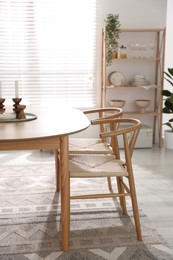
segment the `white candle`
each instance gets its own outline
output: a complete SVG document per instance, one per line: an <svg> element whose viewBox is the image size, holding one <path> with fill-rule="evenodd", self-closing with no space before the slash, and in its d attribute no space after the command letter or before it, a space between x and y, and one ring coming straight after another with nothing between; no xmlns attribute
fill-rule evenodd
<svg viewBox="0 0 173 260"><path fill-rule="evenodd" d="M19 81L15 81L15 98L18 98L19 96L18 82Z"/></svg>
<svg viewBox="0 0 173 260"><path fill-rule="evenodd" d="M0 98L2 98L2 85L0 80Z"/></svg>

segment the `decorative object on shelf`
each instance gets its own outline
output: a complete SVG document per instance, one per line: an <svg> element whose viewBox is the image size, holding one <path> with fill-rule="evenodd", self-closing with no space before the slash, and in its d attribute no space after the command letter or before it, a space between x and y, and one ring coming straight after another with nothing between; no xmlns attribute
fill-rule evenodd
<svg viewBox="0 0 173 260"><path fill-rule="evenodd" d="M130 45L132 52L132 56L130 57L135 58L146 58L146 54L147 46L148 46L146 42L144 41L138 41L136 42L131 42Z"/></svg>
<svg viewBox="0 0 173 260"><path fill-rule="evenodd" d="M0 99L0 113L4 113L5 111L5 105L3 104L5 101L5 99L1 98Z"/></svg>
<svg viewBox="0 0 173 260"><path fill-rule="evenodd" d="M138 87L143 86L147 86L151 83L148 81L147 81L144 75L135 75L134 79L130 84L133 86Z"/></svg>
<svg viewBox="0 0 173 260"><path fill-rule="evenodd" d="M120 48L119 46L117 57L119 59L127 58L127 49L126 51L127 48L123 45L122 44Z"/></svg>
<svg viewBox="0 0 173 260"><path fill-rule="evenodd" d="M148 42L148 44L150 51L150 58L153 58L154 56L154 49L156 48L157 44L155 40L152 40Z"/></svg>
<svg viewBox="0 0 173 260"><path fill-rule="evenodd" d="M163 90L162 93L163 96L167 98L164 101L164 106L162 110L163 113L168 114L173 114L173 92L172 92L168 90ZM169 129L167 130L165 130L165 146L169 149L173 149L173 117L167 121L167 122L163 124L169 127ZM165 80L170 83L170 84L173 88L173 68L168 68L168 72L164 72L165 76L166 74Z"/></svg>
<svg viewBox="0 0 173 260"><path fill-rule="evenodd" d="M135 100L135 103L140 110L141 113L145 113L146 112L146 108L150 105L150 100L146 100L142 99L140 100Z"/></svg>
<svg viewBox="0 0 173 260"><path fill-rule="evenodd" d="M106 52L106 66L111 65L112 61L112 59L116 57L116 53L118 52L118 42L120 31L119 29L121 24L120 25L119 19L119 15L108 14L106 19L104 20L105 22L105 34Z"/></svg>
<svg viewBox="0 0 173 260"><path fill-rule="evenodd" d="M117 108L121 108L125 105L126 101L124 100L110 100L109 102L110 106L117 107Z"/></svg>
<svg viewBox="0 0 173 260"><path fill-rule="evenodd" d="M110 73L108 77L109 84L115 86L115 87L119 87L124 86L125 80L124 76L121 72L115 71L114 71Z"/></svg>

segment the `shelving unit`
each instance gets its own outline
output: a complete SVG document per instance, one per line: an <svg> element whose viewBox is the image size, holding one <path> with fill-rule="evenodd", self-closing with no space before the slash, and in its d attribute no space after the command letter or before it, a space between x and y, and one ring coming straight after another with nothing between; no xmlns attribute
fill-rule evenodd
<svg viewBox="0 0 173 260"><path fill-rule="evenodd" d="M119 43L120 43L127 47L127 57L122 59L114 58L110 66L106 66L106 58L105 29L102 30L102 49L101 80L101 107L107 106L111 95L111 99L120 99L131 100L131 105L134 101L135 95L138 95L139 99L143 99L143 95L148 95L151 102L149 109L146 113L141 113L134 108L130 108L124 107L124 116L140 118L145 124L145 119L150 119L153 131L153 143L156 143L156 132L158 129L158 140L160 148L162 144L162 94L164 75L164 66L165 44L165 38L166 28L162 29L121 29ZM125 78L125 83L121 86L112 86L108 80L109 74L114 71L121 72ZM150 82L148 86L134 86L130 84L135 74L145 75ZM132 44L139 42L145 46L138 49L133 49ZM148 43L154 43L154 46L150 47Z"/></svg>

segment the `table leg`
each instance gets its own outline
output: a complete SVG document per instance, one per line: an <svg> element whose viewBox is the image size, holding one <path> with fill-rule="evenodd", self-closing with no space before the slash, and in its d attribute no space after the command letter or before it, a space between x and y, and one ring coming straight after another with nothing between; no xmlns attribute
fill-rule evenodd
<svg viewBox="0 0 173 260"><path fill-rule="evenodd" d="M55 162L55 170L56 184L56 191L59 192L61 191L61 181L60 177L61 179L60 169L60 165L59 161L60 163L59 157L59 153L57 149L54 150Z"/></svg>
<svg viewBox="0 0 173 260"><path fill-rule="evenodd" d="M62 235L62 250L67 252L69 244L70 228L70 181L68 163L68 136L64 136L60 138L60 158L61 178L61 215Z"/></svg>

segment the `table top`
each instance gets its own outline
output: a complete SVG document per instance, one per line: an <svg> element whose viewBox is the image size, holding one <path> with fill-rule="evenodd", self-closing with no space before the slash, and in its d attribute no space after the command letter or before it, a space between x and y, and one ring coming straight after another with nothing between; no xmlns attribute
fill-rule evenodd
<svg viewBox="0 0 173 260"><path fill-rule="evenodd" d="M74 134L87 128L90 124L90 122L86 116L80 110L68 107L56 106L53 107L39 106L32 107L28 106L25 110L26 113L31 113L36 115L37 119L30 121L22 122L18 122L0 123L0 141L24 140L50 137L54 136L58 137L66 135Z"/></svg>

